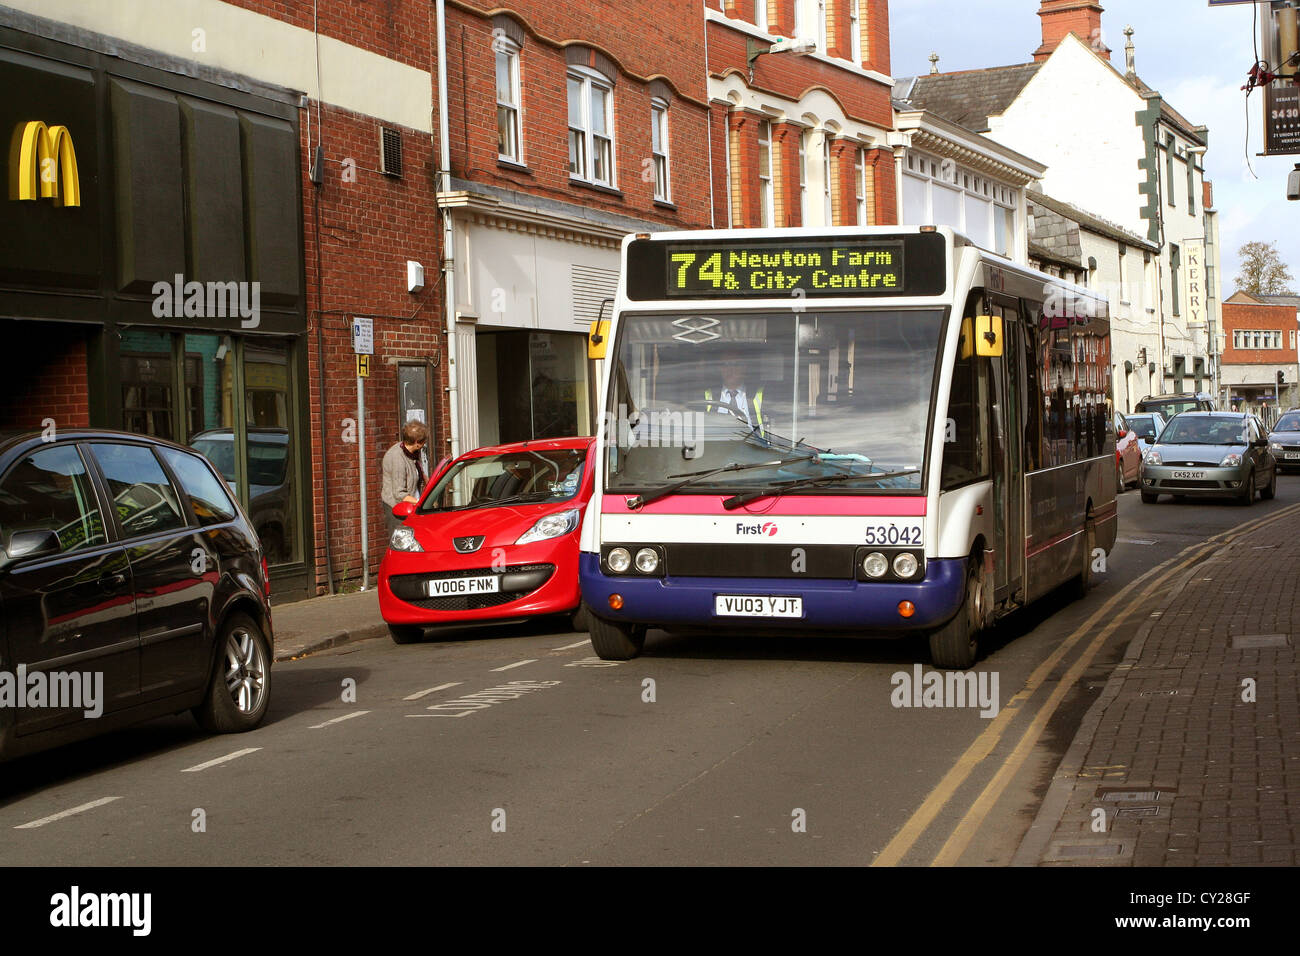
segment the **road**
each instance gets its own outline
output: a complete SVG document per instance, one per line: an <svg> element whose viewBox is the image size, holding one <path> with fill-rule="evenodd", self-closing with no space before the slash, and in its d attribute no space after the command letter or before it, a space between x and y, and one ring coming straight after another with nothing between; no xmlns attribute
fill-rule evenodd
<svg viewBox="0 0 1300 956"><path fill-rule="evenodd" d="M983 716L978 708L895 707L895 681L925 658L922 642L755 638L737 632L685 638L652 631L642 657L624 664L598 661L583 636L547 625L452 631L413 646L370 640L274 667L271 711L263 727L247 735L207 738L186 714L13 762L0 779L0 857L7 865L530 864L555 865L697 864L712 865L1008 864L1081 717L1162 586L1162 570L1181 564L1183 550L1300 501L1300 477L1281 477L1277 500L1245 508L1217 502L1142 505L1135 490L1120 497L1120 538L1095 589L1080 602L1054 595L994 630L976 670L998 681L998 714Z"/></svg>

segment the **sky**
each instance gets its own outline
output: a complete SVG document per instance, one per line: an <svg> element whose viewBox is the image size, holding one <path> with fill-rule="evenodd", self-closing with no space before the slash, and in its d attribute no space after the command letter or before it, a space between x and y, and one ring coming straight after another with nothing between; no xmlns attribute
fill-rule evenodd
<svg viewBox="0 0 1300 956"><path fill-rule="evenodd" d="M1241 244L1255 239L1274 243L1300 284L1300 203L1286 200L1286 180L1300 156L1257 157L1263 146L1262 89L1250 94L1248 113L1243 85L1255 58L1252 30L1252 4L1210 8L1206 0L1100 0L1105 11L1102 17L1103 40L1112 51L1112 63L1124 70L1124 27L1133 26L1138 75L1193 123L1209 126L1209 145L1204 161L1214 188L1214 207L1220 214L1222 296L1235 292ZM1039 0L892 0L890 10L892 74L898 77L930 72L929 53L939 53L942 72L1029 62L1041 41ZM1247 114L1249 118L1249 162L1247 166Z"/></svg>

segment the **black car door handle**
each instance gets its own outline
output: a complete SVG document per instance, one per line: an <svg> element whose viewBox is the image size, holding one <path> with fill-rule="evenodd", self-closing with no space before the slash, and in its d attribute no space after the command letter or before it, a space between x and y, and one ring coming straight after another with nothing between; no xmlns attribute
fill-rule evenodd
<svg viewBox="0 0 1300 956"><path fill-rule="evenodd" d="M118 572L107 572L100 576L99 582L102 588L109 591L115 590L124 586L127 582L127 577L124 573Z"/></svg>

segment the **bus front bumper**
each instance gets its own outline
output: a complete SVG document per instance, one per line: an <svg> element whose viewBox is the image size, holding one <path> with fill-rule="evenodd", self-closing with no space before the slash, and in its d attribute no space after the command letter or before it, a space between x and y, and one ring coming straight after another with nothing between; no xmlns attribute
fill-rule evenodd
<svg viewBox="0 0 1300 956"><path fill-rule="evenodd" d="M842 579L780 579L607 575L600 568L599 555L583 551L579 561L581 594L594 613L608 620L665 627L757 628L790 631L871 631L883 636L931 630L949 621L958 610L964 597L966 559L928 559L924 579L914 582L864 582ZM718 613L718 597L801 597L801 617L734 615ZM617 594L623 602L618 610L610 606L610 596ZM899 612L904 601L913 606L911 617Z"/></svg>

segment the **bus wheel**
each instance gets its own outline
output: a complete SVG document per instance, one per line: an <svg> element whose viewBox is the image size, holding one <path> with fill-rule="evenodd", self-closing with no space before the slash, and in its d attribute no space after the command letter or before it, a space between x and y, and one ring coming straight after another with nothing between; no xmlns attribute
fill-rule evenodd
<svg viewBox="0 0 1300 956"><path fill-rule="evenodd" d="M644 625L619 624L600 618L588 608L587 613L588 630L593 648L598 656L603 660L622 661L633 659L639 655L644 645L646 629Z"/></svg>
<svg viewBox="0 0 1300 956"><path fill-rule="evenodd" d="M973 665L977 657L980 622L984 620L983 563L977 555L971 558L968 564L963 605L949 622L930 634L929 642L931 660L935 667L954 669L966 669Z"/></svg>

